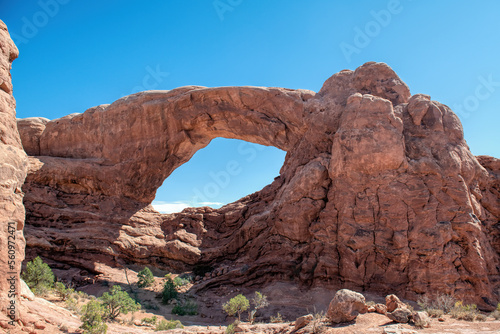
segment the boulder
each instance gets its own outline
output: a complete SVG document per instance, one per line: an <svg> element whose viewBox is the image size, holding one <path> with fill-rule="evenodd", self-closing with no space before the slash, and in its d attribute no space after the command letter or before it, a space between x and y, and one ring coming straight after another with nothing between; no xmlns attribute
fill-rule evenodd
<svg viewBox="0 0 500 334"><path fill-rule="evenodd" d="M426 327L430 327L430 324L431 320L427 312L423 311L417 311L419 312L414 312L412 315L412 319L415 325L418 326L426 328Z"/></svg>
<svg viewBox="0 0 500 334"><path fill-rule="evenodd" d="M393 312L395 309L400 308L407 308L407 305L400 300L396 295L392 294L387 296L386 295L385 301L386 299L386 312Z"/></svg>
<svg viewBox="0 0 500 334"><path fill-rule="evenodd" d="M302 328L308 325L314 318L312 314L307 314L309 315L302 316L296 319L294 327L294 330L297 330Z"/></svg>
<svg viewBox="0 0 500 334"><path fill-rule="evenodd" d="M327 319L333 323L341 323L353 321L357 317L359 313L364 313L367 311L367 307L365 303L365 298L362 294L346 289L338 290L330 303L326 316Z"/></svg>
<svg viewBox="0 0 500 334"><path fill-rule="evenodd" d="M392 320L399 323L408 323L411 318L412 313L409 309L405 308L398 308L394 310L394 311L386 313L387 317Z"/></svg>

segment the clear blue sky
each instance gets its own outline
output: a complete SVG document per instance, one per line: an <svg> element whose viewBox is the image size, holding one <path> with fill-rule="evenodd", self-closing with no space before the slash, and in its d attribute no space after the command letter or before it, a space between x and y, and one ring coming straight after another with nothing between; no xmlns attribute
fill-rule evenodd
<svg viewBox="0 0 500 334"><path fill-rule="evenodd" d="M97 105L112 102L125 95L145 89L169 89L186 85L220 86L237 85L272 86L318 90L329 76L343 69L353 69L368 61L387 62L409 86L412 93L424 93L454 109L462 120L466 138L474 155L485 154L500 157L500 64L500 1L427 1L423 0L357 1L297 1L203 0L97 1L55 0L25 1L0 0L0 17L8 26L20 51L20 57L14 62L12 70L18 117L42 116L53 119ZM168 178L158 192L156 201L163 204L162 209L176 210L203 202L227 203L260 189L278 175L285 153L274 148L264 148L234 140L216 139Z"/></svg>

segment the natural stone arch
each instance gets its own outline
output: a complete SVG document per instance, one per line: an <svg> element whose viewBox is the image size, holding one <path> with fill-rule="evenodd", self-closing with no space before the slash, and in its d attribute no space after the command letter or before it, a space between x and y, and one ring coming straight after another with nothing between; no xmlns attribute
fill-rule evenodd
<svg viewBox="0 0 500 334"><path fill-rule="evenodd" d="M483 167L468 150L458 118L449 108L421 94L411 96L408 88L386 64L368 63L353 71L341 71L328 79L319 93L277 88L236 87L218 88L185 87L167 92L144 92L121 99L111 105L93 108L84 113L48 122L41 120L20 120L19 127L26 150L30 153L30 170L25 184L27 216L26 236L29 247L56 260L98 271L94 263L124 261L188 269L198 264L212 264L215 268L212 279L197 285L197 290L223 284L259 284L278 279L292 280L298 284L397 293L410 298L426 292L452 293L488 308L498 299L493 293L499 280L497 233L494 227L499 217L495 178L499 175L496 160L481 159ZM169 174L215 137L235 138L280 148L288 152L279 177L269 186L221 209L197 208L170 215L160 215L149 207L156 189Z"/></svg>
<svg viewBox="0 0 500 334"><path fill-rule="evenodd" d="M154 197L154 192L168 175L179 166L189 160L196 151L206 146L213 138L220 137L236 139L279 148L286 151L293 147L305 132L304 117L304 101L313 96L313 92L301 90L289 90L276 88L236 87L213 88L193 87L185 87L169 91L149 91L125 97L110 105L103 105L89 109L84 114L72 114L39 127L39 140L33 140L34 132L25 132L25 147L28 152L40 152L36 155L76 159L67 163L101 165L104 169L92 171L93 167L89 168L87 178L94 177L101 186L100 191L108 195L121 195L142 202L150 203ZM28 127L32 128L33 120L28 119ZM111 181L108 188L102 186ZM118 180L114 175L121 175Z"/></svg>

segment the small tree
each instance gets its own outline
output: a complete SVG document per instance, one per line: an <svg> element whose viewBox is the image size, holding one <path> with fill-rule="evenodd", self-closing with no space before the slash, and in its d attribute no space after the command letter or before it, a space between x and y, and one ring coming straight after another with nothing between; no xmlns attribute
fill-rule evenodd
<svg viewBox="0 0 500 334"><path fill-rule="evenodd" d="M34 293L38 293L49 288L53 286L54 280L54 275L51 269L48 264L44 263L40 257L36 257L33 261L28 262L26 269L21 276L28 286L32 289Z"/></svg>
<svg viewBox="0 0 500 334"><path fill-rule="evenodd" d="M263 308L269 305L269 303L267 300L267 296L258 291L256 292L255 292L254 296L251 301L254 306L254 309L250 312L249 316L249 320L252 324L255 320L255 316L257 312L260 308Z"/></svg>
<svg viewBox="0 0 500 334"><path fill-rule="evenodd" d="M107 325L103 322L103 318L106 312L104 306L100 302L96 301L91 301L81 308L83 313L81 319L82 323L81 327L84 331L83 334L106 334L107 330Z"/></svg>
<svg viewBox="0 0 500 334"><path fill-rule="evenodd" d="M230 316L234 316L236 313L238 316L238 321L241 321L241 313L242 313L248 309L250 305L248 300L244 295L240 294L231 299L223 305L223 310Z"/></svg>
<svg viewBox="0 0 500 334"><path fill-rule="evenodd" d="M169 278L168 277L164 284L164 287L162 293L162 302L167 305L169 301L173 299L177 298L178 294L174 282Z"/></svg>
<svg viewBox="0 0 500 334"><path fill-rule="evenodd" d="M137 286L141 288L146 287L147 287L151 286L154 282L154 278L153 274L149 268L147 267L144 268L144 269L137 274L138 280Z"/></svg>
<svg viewBox="0 0 500 334"><path fill-rule="evenodd" d="M66 286L64 283L60 282L56 282L55 285L55 291L57 295L61 298L61 301L64 301L74 293L74 289L67 287Z"/></svg>
<svg viewBox="0 0 500 334"><path fill-rule="evenodd" d="M123 291L119 285L115 285L110 290L111 294L106 291L100 298L106 310L105 318L113 320L117 318L121 314L126 314L131 311L137 311L140 307L128 294L127 292Z"/></svg>

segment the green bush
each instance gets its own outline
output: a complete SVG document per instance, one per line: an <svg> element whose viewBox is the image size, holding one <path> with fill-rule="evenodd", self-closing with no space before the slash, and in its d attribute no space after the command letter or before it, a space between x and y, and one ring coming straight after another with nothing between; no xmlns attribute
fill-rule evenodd
<svg viewBox="0 0 500 334"><path fill-rule="evenodd" d="M141 271L137 274L138 280L137 286L142 288L151 286L154 282L154 278L153 274L149 268L146 267Z"/></svg>
<svg viewBox="0 0 500 334"><path fill-rule="evenodd" d="M155 330L156 331L168 330L173 329L180 328L184 328L184 327L181 322L177 320L173 321L174 320L168 321L167 321L163 319L156 325Z"/></svg>
<svg viewBox="0 0 500 334"><path fill-rule="evenodd" d="M223 310L230 316L234 316L236 313L238 317L238 321L241 321L241 313L247 310L250 306L249 302L247 298L241 294L239 294L231 299L223 305Z"/></svg>
<svg viewBox="0 0 500 334"><path fill-rule="evenodd" d="M60 282L56 282L55 285L55 292L61 299L61 301L64 301L74 293L74 289L71 288L66 286L64 283Z"/></svg>
<svg viewBox="0 0 500 334"><path fill-rule="evenodd" d="M107 331L107 325L104 323L103 318L105 314L105 308L100 302L96 301L91 301L83 306L82 309L83 313L81 317L82 324L80 328L82 328L84 334L105 334Z"/></svg>
<svg viewBox="0 0 500 334"><path fill-rule="evenodd" d="M167 305L169 301L173 299L177 298L178 294L174 282L169 278L164 282L164 287L162 293L162 302Z"/></svg>
<svg viewBox="0 0 500 334"><path fill-rule="evenodd" d="M180 287L186 285L190 283L190 280L185 278L182 278L178 276L173 279L174 284L176 287Z"/></svg>
<svg viewBox="0 0 500 334"><path fill-rule="evenodd" d="M238 321L235 321L235 322L227 326L225 333L228 334L234 334L235 332L235 328L238 324Z"/></svg>
<svg viewBox="0 0 500 334"><path fill-rule="evenodd" d="M35 294L40 295L45 293L51 288L54 283L55 278L53 273L51 269L47 264L42 261L40 257L36 257L33 261L28 262L27 265L26 270L22 273L21 277Z"/></svg>
<svg viewBox="0 0 500 334"><path fill-rule="evenodd" d="M178 315L182 316L187 315L197 315L198 313L198 305L193 301L188 301L182 304L178 304L172 309L172 313Z"/></svg>
<svg viewBox="0 0 500 334"><path fill-rule="evenodd" d="M267 300L267 296L258 291L256 292L255 292L254 296L251 301L254 306L254 309L250 312L249 317L249 322L253 323L255 321L255 317L257 312L260 308L263 308L269 305L269 303Z"/></svg>
<svg viewBox="0 0 500 334"><path fill-rule="evenodd" d="M106 310L105 318L113 320L121 314L126 314L131 311L137 311L140 307L128 294L127 292L123 291L119 285L114 285L110 290L111 293L106 292L99 298L104 306Z"/></svg>
<svg viewBox="0 0 500 334"><path fill-rule="evenodd" d="M153 316L150 318L143 318L141 321L142 323L152 325L156 325L157 320L157 316Z"/></svg>

